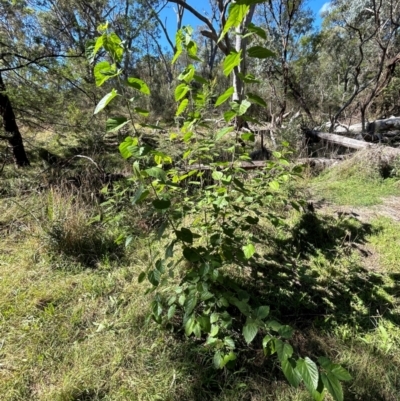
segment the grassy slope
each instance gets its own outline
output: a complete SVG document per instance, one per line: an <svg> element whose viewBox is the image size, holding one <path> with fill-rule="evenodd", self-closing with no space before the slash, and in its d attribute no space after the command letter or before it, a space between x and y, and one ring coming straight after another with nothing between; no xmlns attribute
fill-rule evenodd
<svg viewBox="0 0 400 401"><path fill-rule="evenodd" d="M101 248L95 263L82 263L81 254L86 252L85 243L99 246L96 235L111 236L105 227L78 229L97 210L74 207L66 194L55 197L46 192L25 194L23 190L33 175L25 179L11 170L0 203L0 377L1 400L71 400L238 400L305 401L311 399L305 390L291 388L283 378L273 359L264 360L258 345L242 355L238 372L214 371L208 354L194 342L185 340L181 335L163 331L146 319L150 298L144 294L147 285L137 283L137 275L148 262L148 252L143 240L135 243L130 253L124 255L107 246ZM299 354L313 356L326 354L349 369L355 379L345 386L345 400L397 400L400 393L400 318L399 261L400 225L388 219L379 219L366 224L350 218L308 214L292 217L293 235L277 239L274 250L284 259L265 275L266 298L278 318L297 327L293 342ZM60 228L73 236L61 236L63 242L68 241L69 247L53 245ZM331 188L331 200L340 199L340 191ZM285 261L298 269L285 268ZM355 189L365 190L366 182ZM286 249L289 254L281 256L281 249ZM353 198L359 200L363 191Z"/></svg>

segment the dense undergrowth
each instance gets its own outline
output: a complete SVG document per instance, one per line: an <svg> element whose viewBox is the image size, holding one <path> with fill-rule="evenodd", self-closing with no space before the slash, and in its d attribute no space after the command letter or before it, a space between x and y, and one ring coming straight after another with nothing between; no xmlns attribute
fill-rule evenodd
<svg viewBox="0 0 400 401"><path fill-rule="evenodd" d="M153 229L146 214L131 216L130 225L136 227L135 235L128 249L113 242L122 227L118 219L105 223L102 216L104 199L92 179L83 180L79 188L68 186L64 180L43 187L43 166L38 161L31 171L21 172L8 165L3 172L0 205L0 382L2 400L237 400L311 400L305 388L292 389L284 377L275 358L266 357L256 343L241 352L234 369L216 370L212 364L212 354L198 340L185 338L183 333L168 326L161 330L148 317L152 295L145 295L146 285L138 284L138 274L148 266L157 247L148 243L147 234ZM400 271L398 249L400 224L384 218L363 222L349 215L284 210L287 226L283 231L267 225L270 241L263 245L264 260L256 279L226 271L226 278L243 287L262 303L274 305L273 318L296 329L291 343L298 353L312 357L326 355L349 370L354 380L344 384L345 400L397 400L400 389L398 372L400 367L400 293L398 282ZM317 179L316 185L342 183L343 169L338 177L333 169ZM369 180L352 188L356 201L365 196ZM94 176L96 170L81 161L74 172ZM306 192L307 181L300 181L288 193ZM330 190L332 202L341 196L334 186ZM59 173L48 170L44 174L49 178ZM128 207L121 201L119 207Z"/></svg>

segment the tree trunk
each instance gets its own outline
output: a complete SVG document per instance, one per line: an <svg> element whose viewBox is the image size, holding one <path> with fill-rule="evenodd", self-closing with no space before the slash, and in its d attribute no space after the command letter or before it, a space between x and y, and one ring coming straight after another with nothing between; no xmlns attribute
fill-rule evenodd
<svg viewBox="0 0 400 401"><path fill-rule="evenodd" d="M9 97L6 93L6 89L0 71L0 116L2 117L4 130L7 135L6 137L2 137L2 139L7 139L12 149L15 162L18 167L30 166L30 164L25 151L22 138L16 122L15 117Z"/></svg>

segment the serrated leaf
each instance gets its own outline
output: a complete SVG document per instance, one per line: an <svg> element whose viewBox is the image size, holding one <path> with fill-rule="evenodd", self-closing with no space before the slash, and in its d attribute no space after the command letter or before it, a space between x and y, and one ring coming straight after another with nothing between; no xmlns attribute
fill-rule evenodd
<svg viewBox="0 0 400 401"><path fill-rule="evenodd" d="M186 336L190 336L193 332L195 324L195 320L193 316L192 316L186 321L185 326L185 332Z"/></svg>
<svg viewBox="0 0 400 401"><path fill-rule="evenodd" d="M219 330L219 326L215 325L212 325L211 328L210 335L211 337L215 337L218 334Z"/></svg>
<svg viewBox="0 0 400 401"><path fill-rule="evenodd" d="M224 174L222 172L218 171L214 171L212 174L212 178L215 180L219 181L220 180L224 177Z"/></svg>
<svg viewBox="0 0 400 401"><path fill-rule="evenodd" d="M257 313L256 311L257 318L261 319L265 319L269 314L270 310L270 307L268 306L259 306L261 307L257 308Z"/></svg>
<svg viewBox="0 0 400 401"><path fill-rule="evenodd" d="M233 118L238 114L235 111L231 110L228 111L224 113L224 119L226 123L227 121L227 123L233 119L231 118Z"/></svg>
<svg viewBox="0 0 400 401"><path fill-rule="evenodd" d="M286 378L291 385L296 388L298 387L301 381L301 376L299 372L297 370L295 361L291 358L287 358L280 362L282 363L281 364L282 370Z"/></svg>
<svg viewBox="0 0 400 401"><path fill-rule="evenodd" d="M288 339L292 337L294 331L293 328L287 325L282 325L277 331L280 336L286 339Z"/></svg>
<svg viewBox="0 0 400 401"><path fill-rule="evenodd" d="M175 88L175 94L174 92L175 100L175 101L179 101L184 98L184 97L190 89L190 88L186 83L182 83Z"/></svg>
<svg viewBox="0 0 400 401"><path fill-rule="evenodd" d="M215 103L215 107L216 107L222 104L232 96L234 92L234 90L233 86L232 86L228 88L223 94L218 97Z"/></svg>
<svg viewBox="0 0 400 401"><path fill-rule="evenodd" d="M215 140L217 141L224 137L227 134L233 131L234 131L235 127L231 126L227 127L226 127L217 132L216 135Z"/></svg>
<svg viewBox="0 0 400 401"><path fill-rule="evenodd" d="M250 344L256 336L258 332L258 325L253 321L250 320L246 322L246 323L243 327L242 333L247 344Z"/></svg>
<svg viewBox="0 0 400 401"><path fill-rule="evenodd" d="M352 379L352 377L348 371L344 368L341 366L337 364L333 364L333 366L330 370L331 373L339 380L348 381Z"/></svg>
<svg viewBox="0 0 400 401"><path fill-rule="evenodd" d="M138 277L138 283L142 283L146 277L146 273L145 272L141 272Z"/></svg>
<svg viewBox="0 0 400 401"><path fill-rule="evenodd" d="M246 259L250 259L254 254L255 253L255 249L254 245L250 243L242 247L242 249L244 253Z"/></svg>
<svg viewBox="0 0 400 401"><path fill-rule="evenodd" d="M111 55L114 60L115 61L119 62L122 60L123 54L123 49L121 44L121 40L116 33L112 32L113 33L103 35L103 39L102 44L105 50Z"/></svg>
<svg viewBox="0 0 400 401"><path fill-rule="evenodd" d="M149 95L150 95L150 91L146 83L142 80L137 78L131 77L130 76L127 80L127 84L132 88L144 94Z"/></svg>
<svg viewBox="0 0 400 401"><path fill-rule="evenodd" d="M247 28L249 32L255 33L257 35L263 39L266 40L267 38L266 32L262 28L257 26L252 23L250 23Z"/></svg>
<svg viewBox="0 0 400 401"><path fill-rule="evenodd" d="M176 305L171 305L169 309L168 308L167 316L169 320L175 315L176 307Z"/></svg>
<svg viewBox="0 0 400 401"><path fill-rule="evenodd" d="M236 114L240 116L246 113L246 112L251 105L250 101L244 100L240 103L234 102L229 103L233 111L235 111Z"/></svg>
<svg viewBox="0 0 400 401"><path fill-rule="evenodd" d="M121 154L124 159L126 159L132 156L131 148L138 145L138 138L126 137L124 141L119 145L119 149Z"/></svg>
<svg viewBox="0 0 400 401"><path fill-rule="evenodd" d="M124 117L114 117L109 119L106 122L106 131L108 132L112 132L116 131L120 129L131 121Z"/></svg>
<svg viewBox="0 0 400 401"><path fill-rule="evenodd" d="M167 180L167 176L165 171L162 168L158 167L151 167L151 168L144 170L150 177L153 177L160 180L160 181L164 182Z"/></svg>
<svg viewBox="0 0 400 401"><path fill-rule="evenodd" d="M260 46L256 46L249 48L248 51L247 50L249 57L263 59L271 57L275 57L275 53L268 49L264 47Z"/></svg>
<svg viewBox="0 0 400 401"><path fill-rule="evenodd" d="M233 349L235 348L235 344L234 340L230 337L224 337L224 339L223 340L225 345L229 348Z"/></svg>
<svg viewBox="0 0 400 401"><path fill-rule="evenodd" d="M210 317L210 322L213 323L217 322L219 318L219 315L216 313L212 313Z"/></svg>
<svg viewBox="0 0 400 401"><path fill-rule="evenodd" d="M282 362L282 361L291 357L293 353L293 348L288 344L278 339L274 339L276 351L278 355L279 360Z"/></svg>
<svg viewBox="0 0 400 401"><path fill-rule="evenodd" d="M245 17L249 9L249 5L245 4L234 3L230 5L228 12L228 17L224 26L223 32L222 33L218 41L221 41L229 30L233 27L238 27Z"/></svg>
<svg viewBox="0 0 400 401"><path fill-rule="evenodd" d="M160 282L161 274L159 270L155 269L151 271L150 271L147 276L150 283L154 286L158 286Z"/></svg>
<svg viewBox="0 0 400 401"><path fill-rule="evenodd" d="M343 401L343 392L342 387L339 381L333 374L327 373L321 373L321 378L324 385L330 394L331 394L335 401Z"/></svg>
<svg viewBox="0 0 400 401"><path fill-rule="evenodd" d="M183 99L178 108L175 115L178 116L184 112L188 105L189 101L187 98L185 99Z"/></svg>
<svg viewBox="0 0 400 401"><path fill-rule="evenodd" d="M218 351L214 354L213 360L214 366L219 369L220 368L221 368L223 362L223 358L221 353L222 352Z"/></svg>
<svg viewBox="0 0 400 401"><path fill-rule="evenodd" d="M106 107L117 95L117 91L115 89L111 89L113 90L103 97L97 105L95 109L94 114L96 114L98 113Z"/></svg>
<svg viewBox="0 0 400 401"><path fill-rule="evenodd" d="M275 181L273 181L269 182L270 189L271 187L274 190L279 190L280 186L279 182Z"/></svg>
<svg viewBox="0 0 400 401"><path fill-rule="evenodd" d="M251 102L259 105L263 107L267 107L267 103L259 96L255 94L251 93L248 93L246 94L248 98Z"/></svg>
<svg viewBox="0 0 400 401"><path fill-rule="evenodd" d="M223 62L223 72L225 76L227 76L231 73L233 69L239 65L241 61L241 52L239 52L231 51L229 55L226 56Z"/></svg>
<svg viewBox="0 0 400 401"><path fill-rule="evenodd" d="M96 86L100 86L106 81L116 75L116 70L112 68L112 67L107 61L103 61L98 63L97 63L94 68L94 72L95 82Z"/></svg>
<svg viewBox="0 0 400 401"><path fill-rule="evenodd" d="M304 359L298 359L296 367L302 378L308 390L311 392L317 389L319 378L319 373L317 365L309 358L307 357Z"/></svg>

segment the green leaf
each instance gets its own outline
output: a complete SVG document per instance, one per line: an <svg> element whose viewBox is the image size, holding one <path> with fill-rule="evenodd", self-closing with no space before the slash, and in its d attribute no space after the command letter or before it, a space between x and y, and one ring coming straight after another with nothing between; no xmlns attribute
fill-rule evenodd
<svg viewBox="0 0 400 401"><path fill-rule="evenodd" d="M245 141L255 142L255 138L254 133L248 132L241 134L241 139Z"/></svg>
<svg viewBox="0 0 400 401"><path fill-rule="evenodd" d="M270 311L270 307L268 306L260 306L257 310L256 314L258 319L264 319L268 316Z"/></svg>
<svg viewBox="0 0 400 401"><path fill-rule="evenodd" d="M193 234L190 229L185 228L180 229L182 230L177 230L176 233L177 238L182 241L188 243L193 243Z"/></svg>
<svg viewBox="0 0 400 401"><path fill-rule="evenodd" d="M235 127L233 126L228 126L218 131L216 134L215 140L217 141L224 137L227 134L233 131L234 131Z"/></svg>
<svg viewBox="0 0 400 401"><path fill-rule="evenodd" d="M190 336L192 333L194 329L195 323L196 323L194 317L192 316L186 321L185 328L185 332L186 336Z"/></svg>
<svg viewBox="0 0 400 401"><path fill-rule="evenodd" d="M295 361L291 358L285 358L285 359L281 361L281 364L282 370L286 378L291 385L296 388L298 387L301 381L301 376L299 372L297 370Z"/></svg>
<svg viewBox="0 0 400 401"><path fill-rule="evenodd" d="M343 401L343 391L340 383L338 379L333 374L327 373L321 373L321 378L324 385L330 394L331 394L335 401Z"/></svg>
<svg viewBox="0 0 400 401"><path fill-rule="evenodd" d="M224 341L223 339L225 345L229 348L233 349L235 348L235 344L234 340L230 337L224 337Z"/></svg>
<svg viewBox="0 0 400 401"><path fill-rule="evenodd" d="M222 33L218 41L221 41L229 30L233 27L238 27L245 17L249 9L249 5L245 4L234 3L230 5L229 10L228 18L226 22Z"/></svg>
<svg viewBox="0 0 400 401"><path fill-rule="evenodd" d="M190 66L186 67L184 71L178 76L178 80L183 81L187 82L185 83L190 83L190 82L193 78L195 74L195 70L193 66L194 65L188 65Z"/></svg>
<svg viewBox="0 0 400 401"><path fill-rule="evenodd" d="M254 254L255 252L255 248L253 244L251 243L248 244L242 247L242 249L244 253L246 259L250 259Z"/></svg>
<svg viewBox="0 0 400 401"><path fill-rule="evenodd" d="M212 173L212 177L213 179L218 181L222 179L224 175L221 171L215 171Z"/></svg>
<svg viewBox="0 0 400 401"><path fill-rule="evenodd" d="M307 357L304 359L298 359L296 367L302 378L308 390L312 393L312 391L317 390L319 378L319 373L317 365L309 358Z"/></svg>
<svg viewBox="0 0 400 401"><path fill-rule="evenodd" d="M121 154L124 159L127 159L132 156L132 153L129 148L133 147L138 145L138 138L126 137L124 141L119 145L119 149Z"/></svg>
<svg viewBox="0 0 400 401"><path fill-rule="evenodd" d="M147 117L150 114L149 111L138 107L135 107L134 110L134 112L142 115Z"/></svg>
<svg viewBox="0 0 400 401"><path fill-rule="evenodd" d="M252 74L250 74L244 75L243 73L239 73L239 76L242 81L246 83L260 83L261 81L255 78L256 77Z"/></svg>
<svg viewBox="0 0 400 401"><path fill-rule="evenodd" d="M150 91L146 83L140 79L132 77L129 77L127 80L127 85L140 92L147 95L150 95Z"/></svg>
<svg viewBox="0 0 400 401"><path fill-rule="evenodd" d="M228 111L224 113L224 119L226 123L227 121L227 123L232 120L232 118L236 116L238 114L235 111L231 110Z"/></svg>
<svg viewBox="0 0 400 401"><path fill-rule="evenodd" d="M252 23L250 23L247 27L248 31L254 33L263 39L266 40L267 38L266 32L262 28L257 26Z"/></svg>
<svg viewBox="0 0 400 401"><path fill-rule="evenodd" d="M269 181L269 186L274 190L279 190L280 186L279 182L275 181L271 181L270 183Z"/></svg>
<svg viewBox="0 0 400 401"><path fill-rule="evenodd" d="M271 57L275 57L275 53L264 47L260 46L256 46L249 48L248 51L247 50L249 57L263 59Z"/></svg>
<svg viewBox="0 0 400 401"><path fill-rule="evenodd" d="M210 323L214 323L218 321L219 317L220 316L216 313L212 313L210 317Z"/></svg>
<svg viewBox="0 0 400 401"><path fill-rule="evenodd" d="M219 369L222 365L223 363L223 359L222 355L220 351L217 351L214 355L213 360L214 366Z"/></svg>
<svg viewBox="0 0 400 401"><path fill-rule="evenodd" d="M251 320L247 320L246 324L243 327L242 333L247 344L250 344L256 336L258 332L258 326L255 322Z"/></svg>
<svg viewBox="0 0 400 401"><path fill-rule="evenodd" d="M104 48L112 57L115 61L120 62L122 61L123 53L122 43L120 37L119 39L118 35L113 32L107 35L103 35L103 39L102 44ZM97 48L97 44L96 42L96 46Z"/></svg>
<svg viewBox="0 0 400 401"><path fill-rule="evenodd" d="M148 279L150 283L154 286L158 286L160 282L161 274L159 270L155 269L148 273Z"/></svg>
<svg viewBox="0 0 400 401"><path fill-rule="evenodd" d="M152 202L152 203L155 209L159 210L163 210L167 209L171 206L171 202L170 200L158 199L157 199Z"/></svg>
<svg viewBox="0 0 400 401"><path fill-rule="evenodd" d="M293 348L288 344L278 339L274 339L276 351L278 355L279 360L282 362L282 361L291 357L293 353Z"/></svg>
<svg viewBox="0 0 400 401"><path fill-rule="evenodd" d="M106 61L102 61L102 62L97 63L94 68L94 74L96 86L100 86L106 81L116 75L117 75L117 71Z"/></svg>
<svg viewBox="0 0 400 401"><path fill-rule="evenodd" d="M146 199L150 193L149 190L148 190L141 186L138 189L135 193L133 197L131 199L131 204L134 205L139 203Z"/></svg>
<svg viewBox="0 0 400 401"><path fill-rule="evenodd" d="M246 112L251 105L250 101L244 100L240 103L236 102L232 102L230 103L232 110L233 110L237 113L236 114L240 116L246 113Z"/></svg>
<svg viewBox="0 0 400 401"><path fill-rule="evenodd" d="M95 109L94 114L96 114L98 113L106 107L117 95L117 91L114 89L112 89L112 91L103 97L98 104Z"/></svg>
<svg viewBox="0 0 400 401"><path fill-rule="evenodd" d="M257 104L263 107L267 107L267 105L265 101L262 98L255 94L251 93L247 93L247 96L249 100L253 103Z"/></svg>
<svg viewBox="0 0 400 401"><path fill-rule="evenodd" d="M331 364L333 365L330 371L338 380L348 381L352 379L352 377L348 371L344 368L341 366L337 364Z"/></svg>
<svg viewBox="0 0 400 401"><path fill-rule="evenodd" d="M120 129L131 121L124 117L114 117L109 119L106 122L106 131L108 132L112 132L116 131Z"/></svg>
<svg viewBox="0 0 400 401"><path fill-rule="evenodd" d="M190 87L185 83L181 83L183 84L178 85L175 90L175 100L178 101L179 101L184 98L184 97L190 89Z"/></svg>
<svg viewBox="0 0 400 401"><path fill-rule="evenodd" d="M141 283L143 282L146 277L146 273L145 272L141 272L139 276L138 277L138 282Z"/></svg>
<svg viewBox="0 0 400 401"><path fill-rule="evenodd" d="M144 170L148 175L157 179L158 179L163 182L166 182L167 178L166 172L161 168L159 167L151 167L151 168Z"/></svg>
<svg viewBox="0 0 400 401"><path fill-rule="evenodd" d="M231 51L229 55L225 57L224 61L223 62L223 72L225 76L227 76L231 73L233 69L239 65L241 61L241 51L239 52Z"/></svg>
<svg viewBox="0 0 400 401"><path fill-rule="evenodd" d="M167 316L168 320L171 320L175 313L176 309L176 305L171 305L169 309L168 308Z"/></svg>
<svg viewBox="0 0 400 401"><path fill-rule="evenodd" d="M232 86L228 88L223 94L218 97L215 103L215 107L216 107L222 104L232 96L234 92L234 90L233 86Z"/></svg>
<svg viewBox="0 0 400 401"><path fill-rule="evenodd" d="M185 99L183 99L178 108L175 115L178 116L184 112L188 105L189 101L187 98Z"/></svg>
<svg viewBox="0 0 400 401"><path fill-rule="evenodd" d="M288 339L292 337L294 331L293 328L287 325L283 325L277 329L278 334L282 337L286 339Z"/></svg>

